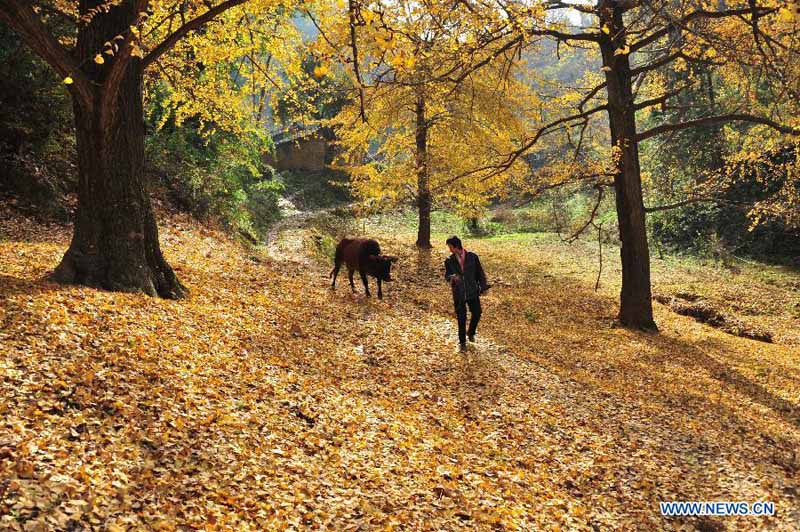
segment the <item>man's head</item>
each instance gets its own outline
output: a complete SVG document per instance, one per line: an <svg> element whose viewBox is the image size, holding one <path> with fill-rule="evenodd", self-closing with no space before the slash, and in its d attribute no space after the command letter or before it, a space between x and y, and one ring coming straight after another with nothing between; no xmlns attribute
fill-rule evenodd
<svg viewBox="0 0 800 532"><path fill-rule="evenodd" d="M452 236L445 241L451 253L460 253L463 247L461 240L456 236Z"/></svg>

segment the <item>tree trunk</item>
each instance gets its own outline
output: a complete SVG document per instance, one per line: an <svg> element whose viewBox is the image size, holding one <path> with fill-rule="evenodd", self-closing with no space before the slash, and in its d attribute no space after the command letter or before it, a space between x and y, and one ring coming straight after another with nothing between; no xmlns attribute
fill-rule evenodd
<svg viewBox="0 0 800 532"><path fill-rule="evenodd" d="M428 126L426 116L426 104L423 90L419 90L416 101L416 129L415 133L416 157L416 166L418 182L417 199L418 214L419 218L418 225L417 247L426 249L431 248L431 207L432 203L429 180L428 167L427 140Z"/></svg>
<svg viewBox="0 0 800 532"><path fill-rule="evenodd" d="M605 24L610 28L610 35L601 40L601 48L606 75L609 108L608 109L611 135L618 167L614 181L616 196L616 206L621 244L622 282L620 301L619 321L623 326L645 330L658 330L653 318L651 293L650 262L642 190L638 148L636 137L636 122L630 63L627 54L615 55L615 50L625 47L625 30L623 18L623 9L617 2L607 1L608 9L601 9Z"/></svg>
<svg viewBox="0 0 800 532"><path fill-rule="evenodd" d="M112 66L92 64L83 68L96 85L93 103L90 108L77 101L74 105L79 170L78 207L71 245L51 277L58 282L90 285L117 291L138 292L169 298L181 298L186 291L161 253L155 216L143 182L144 174L143 70L139 58L130 59L115 90L109 91L103 83ZM93 15L90 23L82 26L78 34L77 57L91 57L103 49L103 43L126 31L134 19L133 2L124 1L109 12ZM104 2L84 0L80 6L82 14Z"/></svg>

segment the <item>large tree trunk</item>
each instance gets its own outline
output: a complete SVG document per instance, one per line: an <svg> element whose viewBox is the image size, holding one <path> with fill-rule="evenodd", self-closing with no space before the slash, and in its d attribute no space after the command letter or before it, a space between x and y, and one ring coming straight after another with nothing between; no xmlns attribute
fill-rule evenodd
<svg viewBox="0 0 800 532"><path fill-rule="evenodd" d="M426 105L424 92L419 90L416 101L416 122L415 126L416 164L418 183L417 197L418 217L418 234L416 244L419 248L431 248L431 207L432 203L429 180L428 167L427 141L428 127L426 116Z"/></svg>
<svg viewBox="0 0 800 532"><path fill-rule="evenodd" d="M624 326L644 330L657 330L653 317L650 272L650 261L643 200L636 128L635 107L629 58L627 54L615 55L615 50L624 46L625 29L623 19L623 10L617 2L607 1L609 9L605 11L604 22L610 27L610 36L601 40L601 49L606 73L611 137L618 160L618 169L614 181L616 197L616 206L621 244L622 284L620 300L619 322Z"/></svg>
<svg viewBox="0 0 800 532"><path fill-rule="evenodd" d="M103 83L112 65L94 65L83 67L97 86L91 108L80 102L74 104L79 169L78 208L71 245L52 276L56 281L89 285L119 291L138 292L170 298L180 298L185 291L161 253L155 216L143 182L144 158L144 136L142 82L143 73L140 59L131 58L115 90L109 93ZM108 13L96 14L78 33L77 57L92 57L103 48L103 43L126 31L134 17L132 1L124 1ZM104 2L83 0L80 5L82 13Z"/></svg>

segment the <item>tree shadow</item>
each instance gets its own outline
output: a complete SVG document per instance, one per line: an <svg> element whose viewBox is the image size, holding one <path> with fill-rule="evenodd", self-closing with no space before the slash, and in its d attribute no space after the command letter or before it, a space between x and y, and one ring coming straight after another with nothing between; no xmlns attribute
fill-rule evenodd
<svg viewBox="0 0 800 532"><path fill-rule="evenodd" d="M8 275L0 274L0 299L8 298L20 295L29 295L34 296L44 293L62 290L64 286L48 280L47 277L39 279L24 279Z"/></svg>
<svg viewBox="0 0 800 532"><path fill-rule="evenodd" d="M785 421L790 424L800 428L800 405L794 403L776 395L763 386L755 382L728 364L724 363L708 354L707 350L719 352L725 352L726 346L721 342L712 338L706 338L696 344L692 344L656 335L647 338L647 342L659 349L662 357L681 364L688 372L700 368L707 372L711 377L733 387L736 392L771 410Z"/></svg>
<svg viewBox="0 0 800 532"><path fill-rule="evenodd" d="M418 251L416 259L416 273L419 275L425 275L430 273L432 269L432 248L417 248Z"/></svg>

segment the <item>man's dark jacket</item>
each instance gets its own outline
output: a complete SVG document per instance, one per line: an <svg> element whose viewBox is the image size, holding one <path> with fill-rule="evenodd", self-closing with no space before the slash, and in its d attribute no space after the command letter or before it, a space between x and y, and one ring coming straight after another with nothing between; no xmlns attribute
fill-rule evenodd
<svg viewBox="0 0 800 532"><path fill-rule="evenodd" d="M471 299L475 299L488 288L486 277L478 256L474 253L468 251L465 256L463 272L458 257L453 253L445 262L445 278L449 283L454 274L461 276L461 282L451 283L454 303L457 305Z"/></svg>

